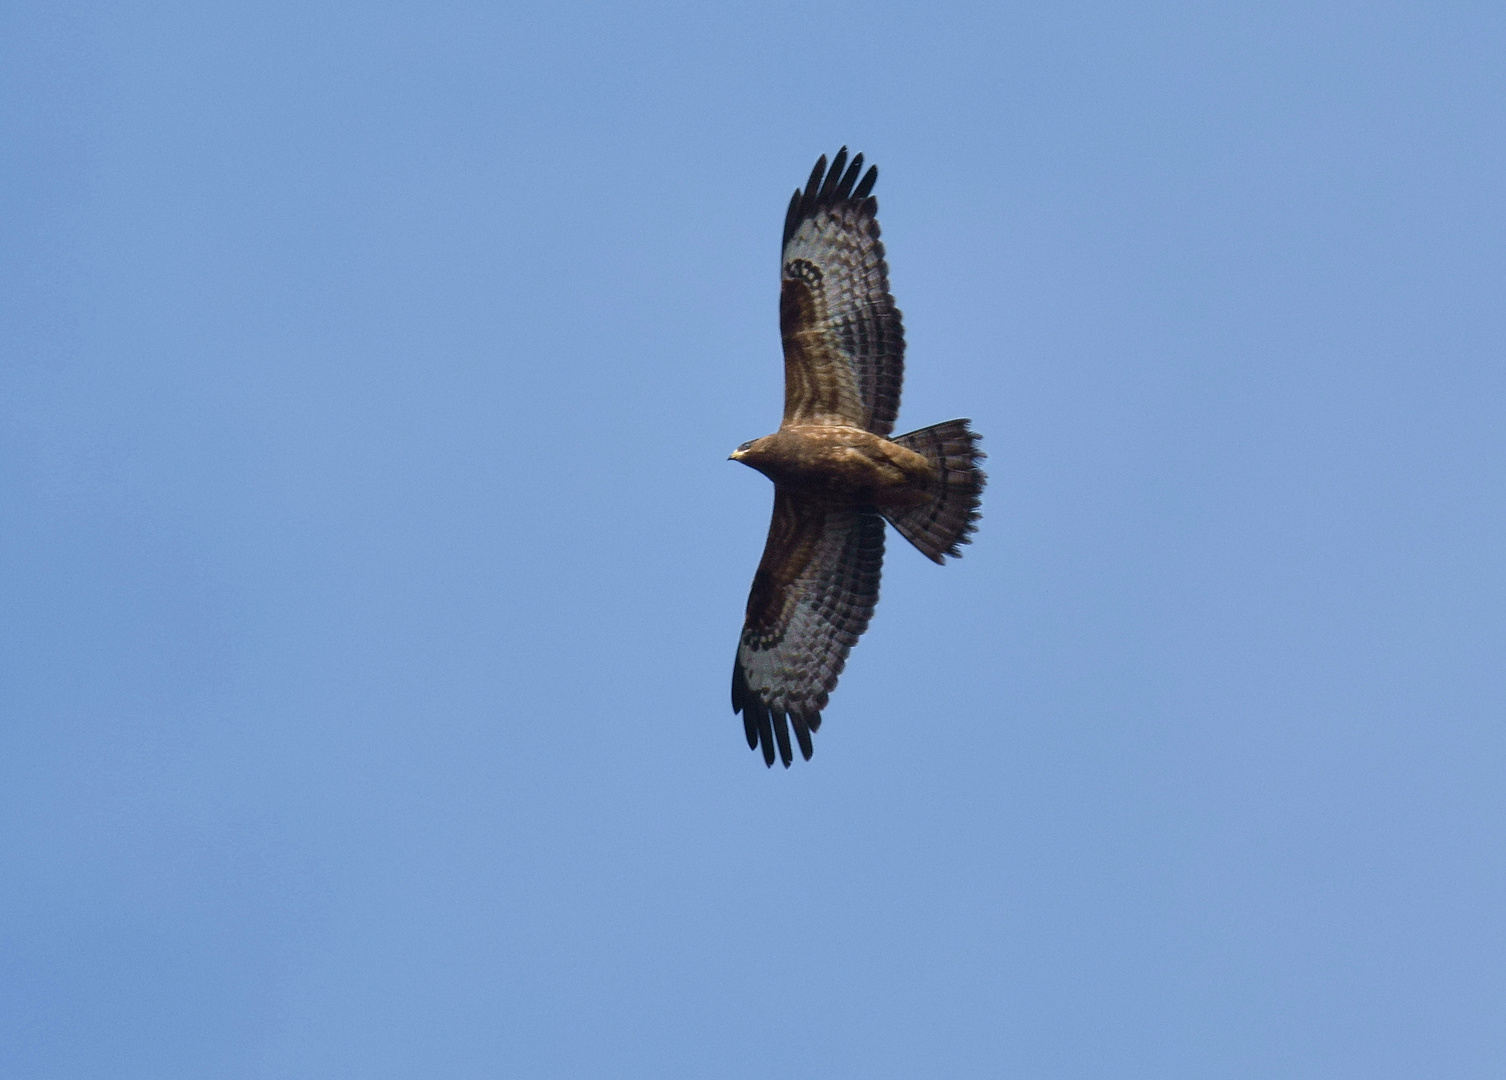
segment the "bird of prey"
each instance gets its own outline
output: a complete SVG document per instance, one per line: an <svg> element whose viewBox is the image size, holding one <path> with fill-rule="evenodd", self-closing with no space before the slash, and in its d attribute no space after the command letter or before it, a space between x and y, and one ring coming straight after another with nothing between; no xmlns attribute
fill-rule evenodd
<svg viewBox="0 0 1506 1080"><path fill-rule="evenodd" d="M780 311L785 377L784 415L778 432L741 445L730 457L761 472L774 482L773 514L765 549L751 588L732 678L732 709L743 716L747 741L771 768L777 752L786 768L793 760L789 726L805 759L850 650L867 627L877 601L886 522L935 563L958 555L975 527L985 476L976 463L984 457L965 418L890 438L900 401L904 347L901 317L890 294L873 190L878 169L863 171L861 153L848 164L845 146L830 163L820 157L804 190L796 190L788 208L783 234Z"/></svg>

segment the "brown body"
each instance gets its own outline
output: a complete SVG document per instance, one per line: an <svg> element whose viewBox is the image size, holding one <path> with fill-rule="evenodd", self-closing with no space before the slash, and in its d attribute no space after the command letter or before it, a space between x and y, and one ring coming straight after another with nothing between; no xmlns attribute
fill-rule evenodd
<svg viewBox="0 0 1506 1080"><path fill-rule="evenodd" d="M746 445L731 455L732 459L751 466L790 491L817 496L824 494L844 503L884 509L914 507L932 499L937 478L936 471L923 455L855 426L830 424L794 424Z"/></svg>

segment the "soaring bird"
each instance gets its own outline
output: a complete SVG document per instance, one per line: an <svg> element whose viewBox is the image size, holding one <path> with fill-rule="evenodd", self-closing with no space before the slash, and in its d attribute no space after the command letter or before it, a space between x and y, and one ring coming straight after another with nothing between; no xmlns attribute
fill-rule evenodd
<svg viewBox="0 0 1506 1080"><path fill-rule="evenodd" d="M748 743L771 767L777 754L787 768L793 761L790 726L804 758L812 757L812 738L851 649L867 627L877 602L886 522L937 564L971 541L986 477L977 464L984 457L968 419L958 419L890 438L900 401L904 350L901 316L890 293L875 200L876 166L863 173L861 153L848 162L844 146L828 166L823 154L803 190L794 191L783 230L780 308L785 377L784 416L777 432L741 445L730 457L767 475L774 483L774 506L766 545L751 588L733 672L732 706L743 718Z"/></svg>

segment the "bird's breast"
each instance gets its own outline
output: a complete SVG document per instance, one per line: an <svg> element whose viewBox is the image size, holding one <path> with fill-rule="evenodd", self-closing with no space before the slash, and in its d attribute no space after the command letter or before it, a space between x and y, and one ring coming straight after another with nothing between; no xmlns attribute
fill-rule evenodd
<svg viewBox="0 0 1506 1080"><path fill-rule="evenodd" d="M762 441L757 467L777 483L798 490L827 492L851 501L870 502L879 505L905 505L929 487L935 476L925 457L862 429L839 425L804 425L788 427Z"/></svg>

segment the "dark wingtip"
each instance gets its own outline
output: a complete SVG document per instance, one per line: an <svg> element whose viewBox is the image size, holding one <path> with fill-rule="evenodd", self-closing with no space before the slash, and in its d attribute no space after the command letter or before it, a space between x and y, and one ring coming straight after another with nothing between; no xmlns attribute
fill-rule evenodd
<svg viewBox="0 0 1506 1080"><path fill-rule="evenodd" d="M772 716L772 723L779 753L779 757L785 768L789 768L793 759L786 714L782 711L773 711Z"/></svg>
<svg viewBox="0 0 1506 1080"><path fill-rule="evenodd" d="M827 159L823 153L818 159L811 173L805 186L805 192L807 196L811 195L819 189L820 182L826 171Z"/></svg>
<svg viewBox="0 0 1506 1080"><path fill-rule="evenodd" d="M803 221L821 207L855 205L861 214L868 217L876 215L877 205L870 195L879 174L876 166L870 166L865 174L860 172L865 158L861 153L854 156L849 166L847 159L848 148L844 145L833 158L829 170L825 154L819 158L803 190L797 189L787 211L783 242L788 243Z"/></svg>
<svg viewBox="0 0 1506 1080"><path fill-rule="evenodd" d="M857 179L861 173L864 156L860 153L854 157L836 187L835 200L844 201L850 199Z"/></svg>
<svg viewBox="0 0 1506 1080"><path fill-rule="evenodd" d="M847 149L844 145L838 152L833 159L816 199L817 205L828 205L832 203L844 171L847 159Z"/></svg>
<svg viewBox="0 0 1506 1080"><path fill-rule="evenodd" d="M862 202L869 197L876 183L878 176L878 166L872 166L853 192L852 199L856 202ZM859 155L855 160L855 165L861 162L863 156Z"/></svg>
<svg viewBox="0 0 1506 1080"><path fill-rule="evenodd" d="M788 206L784 230L783 242L787 242L797 229L802 216L802 193L801 189L796 189Z"/></svg>
<svg viewBox="0 0 1506 1080"><path fill-rule="evenodd" d="M813 748L810 731L810 727L803 715L798 712L792 712L790 717L797 741L804 760L809 761L813 753Z"/></svg>
<svg viewBox="0 0 1506 1080"><path fill-rule="evenodd" d="M766 766L771 768L777 757L787 769L794 760L793 746L797 744L803 758L809 762L813 754L812 733L818 730L821 722L820 712L804 713L774 709L749 687L740 663L735 661L731 689L733 711L742 715L746 740L750 750L761 750ZM790 738L790 727L794 732L794 745Z"/></svg>

